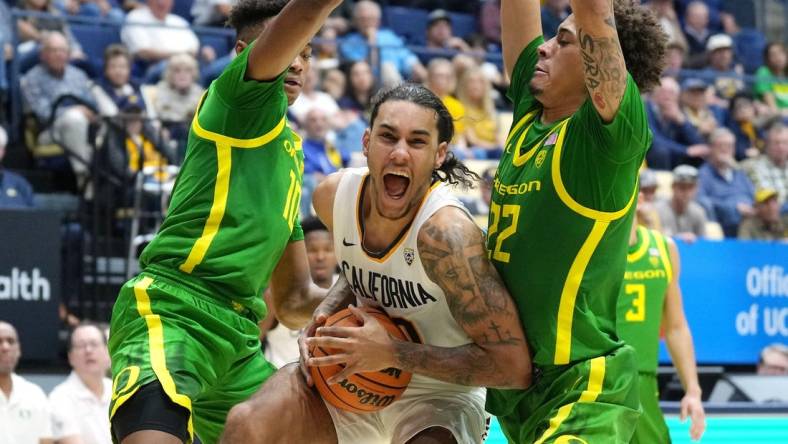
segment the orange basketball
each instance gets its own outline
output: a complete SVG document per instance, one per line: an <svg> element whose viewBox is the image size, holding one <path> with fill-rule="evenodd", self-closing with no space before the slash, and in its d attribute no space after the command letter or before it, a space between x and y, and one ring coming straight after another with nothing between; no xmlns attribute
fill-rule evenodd
<svg viewBox="0 0 788 444"><path fill-rule="evenodd" d="M401 396L408 386L412 375L395 368L391 368L380 371L354 374L338 383L329 385L326 381L345 367L341 364L330 366L310 367L311 374L317 388L323 399L337 408L351 412L362 413L378 411L389 405ZM365 311L375 317L393 337L402 340L410 340L384 312L370 307L360 307ZM343 309L327 319L325 326L340 326L355 327L361 325L357 319L349 309ZM333 354L336 350L316 347L312 351L313 357L320 357Z"/></svg>

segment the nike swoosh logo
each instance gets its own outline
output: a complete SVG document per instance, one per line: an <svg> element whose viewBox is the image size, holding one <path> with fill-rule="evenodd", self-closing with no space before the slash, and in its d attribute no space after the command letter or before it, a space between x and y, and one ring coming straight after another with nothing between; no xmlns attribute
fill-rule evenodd
<svg viewBox="0 0 788 444"><path fill-rule="evenodd" d="M342 242L344 246L348 247L355 246L355 243L349 243L344 237Z"/></svg>

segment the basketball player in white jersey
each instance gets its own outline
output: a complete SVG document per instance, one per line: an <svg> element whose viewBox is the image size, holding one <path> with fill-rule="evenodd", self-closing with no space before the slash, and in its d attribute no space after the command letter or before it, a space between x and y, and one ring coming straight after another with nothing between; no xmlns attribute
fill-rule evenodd
<svg viewBox="0 0 788 444"><path fill-rule="evenodd" d="M315 313L302 344L302 356L310 366L342 364L347 367L328 382L335 382L352 373L382 370L393 367L414 374L404 396L379 412L360 414L343 411L323 402L307 374L294 365L281 368L252 399L232 409L227 421L225 442L276 443L361 443L368 444L481 443L486 432L484 387L523 388L531 385L530 353L513 302L487 257L482 233L459 201L450 195L447 184L470 183L471 173L447 151L454 130L451 116L438 97L421 85L405 84L379 93L373 101L370 125L363 138L364 153L368 160L368 169L345 170L330 176L315 189L313 204L318 215L333 233L341 277ZM414 343L392 339L378 321L355 307L351 308L364 325L356 328L320 327L320 338L312 336L327 316L351 304L381 308L412 334ZM322 358L308 357L307 347L327 347L339 350L337 354Z"/></svg>

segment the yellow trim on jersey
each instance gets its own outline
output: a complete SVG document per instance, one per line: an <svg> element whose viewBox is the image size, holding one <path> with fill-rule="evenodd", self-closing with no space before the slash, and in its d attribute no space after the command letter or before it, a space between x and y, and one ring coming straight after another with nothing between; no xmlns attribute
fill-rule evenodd
<svg viewBox="0 0 788 444"><path fill-rule="evenodd" d="M188 430L190 435L190 443L193 439L192 408L190 397L178 393L175 383L167 368L164 347L163 325L160 316L152 313L151 304L147 291L154 279L145 277L134 285L134 292L138 312L145 320L148 328L150 360L151 366L165 392L173 402L189 410Z"/></svg>
<svg viewBox="0 0 788 444"><path fill-rule="evenodd" d="M250 149L259 148L269 143L280 134L285 127L287 122L286 116L283 116L280 122L272 129L264 135L250 139L239 139L230 137L204 129L200 124L198 118L203 102L207 95L207 91L202 97L195 113L192 123L192 128L197 136L214 142L218 144L224 144L229 145L235 148Z"/></svg>
<svg viewBox="0 0 788 444"><path fill-rule="evenodd" d="M661 257L661 260L665 269L668 283L672 282L673 277L671 261L670 260L670 256L667 250L666 245L667 241L662 234L656 231L652 231L652 232L656 239L656 243Z"/></svg>
<svg viewBox="0 0 788 444"><path fill-rule="evenodd" d="M506 141L505 139L504 147L508 147L509 143L516 132L524 125L534 118L535 114L540 110L536 109L528 113L524 116L518 122L511 130L508 135Z"/></svg>
<svg viewBox="0 0 788 444"><path fill-rule="evenodd" d="M194 244L185 262L179 266L181 271L190 274L196 266L202 262L214 238L218 231L225 212L229 192L232 157L232 145L217 142L217 174L213 202L201 236L197 240Z"/></svg>
<svg viewBox="0 0 788 444"><path fill-rule="evenodd" d="M636 251L630 254L627 254L627 262L632 263L637 261L642 258L648 249L650 242L650 237L647 229L643 226L638 226L637 230L640 236L640 243Z"/></svg>
<svg viewBox="0 0 788 444"><path fill-rule="evenodd" d="M369 255L363 246L363 241L364 237L359 222L359 216L358 212L363 210L359 206L362 196L362 192L364 188L363 184L369 174L368 172L362 179L360 183L356 206L355 221L359 238L359 247L368 259L378 263L385 263L391 256L408 237L411 229L413 221L411 221L411 225L406 232L402 234L396 244L392 245L386 255L380 258L376 258ZM443 182L437 180L428 190L423 197L415 214L418 215L431 193Z"/></svg>
<svg viewBox="0 0 788 444"><path fill-rule="evenodd" d="M218 232L225 212L229 193L233 148L250 149L260 148L275 139L283 130L286 126L287 122L286 116L271 130L262 136L250 139L237 139L206 130L199 123L199 112L208 92L203 94L192 122L192 128L197 136L215 143L217 152L217 170L213 201L202 234L195 242L185 261L180 265L179 269L188 274L192 273L195 267L202 262L214 238ZM295 151L301 150L301 137L295 137ZM302 172L304 165L299 165Z"/></svg>
<svg viewBox="0 0 788 444"><path fill-rule="evenodd" d="M620 210L613 212L607 212L593 209L586 207L575 201L567 191L562 181L560 170L560 162L564 139L566 135L567 123L565 122L559 133L553 156L552 168L551 173L555 189L562 202L575 212L585 217L599 221L611 222L624 216L628 212L634 201L638 193L638 185L636 184L630 199L626 206Z"/></svg>
<svg viewBox="0 0 788 444"><path fill-rule="evenodd" d="M573 407L576 403L590 403L595 402L602 390L605 372L605 359L603 355L590 360L590 365L589 380L587 389L582 392L578 401L560 407L556 415L551 418L549 422L549 427L534 444L541 444L553 435L570 414Z"/></svg>
<svg viewBox="0 0 788 444"><path fill-rule="evenodd" d="M558 312L554 364L559 365L569 364L570 360L573 316L577 294L584 275L585 270L594 252L611 222L596 220L588 236L579 251L570 268L562 290Z"/></svg>

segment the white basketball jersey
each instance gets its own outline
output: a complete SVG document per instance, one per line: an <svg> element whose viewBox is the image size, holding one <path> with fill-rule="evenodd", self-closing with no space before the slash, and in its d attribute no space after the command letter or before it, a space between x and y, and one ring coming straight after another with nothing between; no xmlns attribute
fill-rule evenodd
<svg viewBox="0 0 788 444"><path fill-rule="evenodd" d="M472 343L471 339L453 318L442 289L428 277L420 259L417 242L418 234L423 224L439 209L448 206L455 206L467 212L458 199L451 195L449 187L441 182L431 186L410 227L406 227L390 248L379 255L373 255L362 248L361 212L359 208L368 173L367 168L346 169L337 187L333 210L333 232L336 257L341 270L353 290L358 305L372 306L383 310L417 342L441 347L454 347ZM452 391L484 390L452 384L413 374L410 386Z"/></svg>

